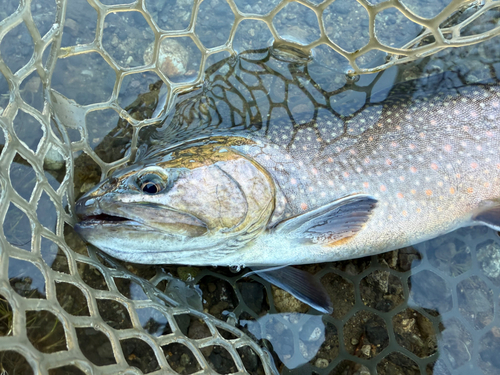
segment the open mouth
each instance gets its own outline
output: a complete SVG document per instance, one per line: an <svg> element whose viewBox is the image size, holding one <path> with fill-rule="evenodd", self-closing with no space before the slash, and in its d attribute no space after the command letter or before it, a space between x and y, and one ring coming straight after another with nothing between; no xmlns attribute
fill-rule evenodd
<svg viewBox="0 0 500 375"><path fill-rule="evenodd" d="M81 221L90 222L98 222L109 223L118 222L131 221L130 219L122 217L105 214L98 214L100 215L81 216Z"/></svg>

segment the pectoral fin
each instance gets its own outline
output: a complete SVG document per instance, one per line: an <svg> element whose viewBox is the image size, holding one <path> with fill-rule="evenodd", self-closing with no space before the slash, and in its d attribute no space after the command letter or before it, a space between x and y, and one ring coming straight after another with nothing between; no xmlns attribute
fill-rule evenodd
<svg viewBox="0 0 500 375"><path fill-rule="evenodd" d="M489 206L474 216L473 217L474 221L485 225L497 231L500 231L500 203L496 202L489 202Z"/></svg>
<svg viewBox="0 0 500 375"><path fill-rule="evenodd" d="M317 243L332 244L338 241L347 239L357 234L363 227L369 219L377 203L376 199L367 195L357 194L340 199L311 211L301 215L289 219L279 224L274 230L278 233L283 234L290 238L295 238L304 244L311 243Z"/></svg>
<svg viewBox="0 0 500 375"><path fill-rule="evenodd" d="M329 314L333 313L333 308L332 303L326 290L322 284L307 272L290 266L284 266L280 268L272 268L268 269L256 267L251 267L253 271L265 280L288 292L294 297L321 312Z"/></svg>

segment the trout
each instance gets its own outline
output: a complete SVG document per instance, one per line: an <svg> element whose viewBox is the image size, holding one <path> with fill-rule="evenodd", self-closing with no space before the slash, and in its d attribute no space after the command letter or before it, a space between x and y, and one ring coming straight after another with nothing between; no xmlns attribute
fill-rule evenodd
<svg viewBox="0 0 500 375"><path fill-rule="evenodd" d="M321 111L314 120L303 124L292 124L289 119L272 121L266 128L259 131L241 130L196 137L167 147L130 166L116 172L82 197L76 204L76 212L80 219L75 228L86 240L114 257L131 262L151 264L178 264L228 266L271 266L306 264L356 258L409 246L465 226L481 224L500 230L500 133L498 119L500 112L500 84L462 86L434 93L430 96L394 95L382 103L368 106L353 117L343 119Z"/></svg>

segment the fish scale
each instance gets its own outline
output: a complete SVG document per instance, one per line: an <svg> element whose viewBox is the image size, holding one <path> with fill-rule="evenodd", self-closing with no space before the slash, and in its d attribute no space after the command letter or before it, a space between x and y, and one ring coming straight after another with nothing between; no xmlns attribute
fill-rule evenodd
<svg viewBox="0 0 500 375"><path fill-rule="evenodd" d="M278 136L290 130L291 124L283 124L276 134L261 138L258 146L245 145L241 147L241 152L254 158L272 174L286 200L285 218L293 217L322 206L347 195L362 193L376 198L379 203L365 228L348 243L337 249L333 248L317 261L357 257L403 247L445 233L470 222L472 215L480 210L481 202L498 199L500 195L500 131L496 121L500 112L500 89L498 85L476 85L416 99L407 94L405 98L389 98L389 103L374 111L371 107L362 110L351 119L344 122L344 133L336 138L324 140L317 136L317 129L338 128L331 117L324 116L311 123L296 126L298 136L290 141ZM351 124L364 124L361 135L353 135Z"/></svg>

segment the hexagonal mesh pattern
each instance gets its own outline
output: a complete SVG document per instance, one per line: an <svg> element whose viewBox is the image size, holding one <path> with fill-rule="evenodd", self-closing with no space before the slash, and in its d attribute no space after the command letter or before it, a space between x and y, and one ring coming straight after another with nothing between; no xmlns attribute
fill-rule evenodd
<svg viewBox="0 0 500 375"><path fill-rule="evenodd" d="M147 278L137 277L131 269L80 245L70 229L74 220L70 204L94 181L132 158L141 130L165 118L176 94L188 92L204 82L204 68L226 56L252 48L264 47L271 37L276 45L317 54L318 60L331 61L350 73L369 73L450 47L476 43L499 33L496 25L480 33L474 32L474 23L499 4L491 0L482 2L454 1L431 9L415 7L411 1L370 2L364 1L327 1L318 5L303 1L253 4L242 1L178 1L174 4L150 0L116 4L112 1L9 1L0 11L0 119L1 131L0 180L1 256L0 302L2 310L0 346L2 371L9 373L117 373L126 369L131 373L211 373L229 367L231 373L270 373L274 370L268 353L233 325L197 309L158 290L167 275L157 269ZM319 350L330 351L336 347L345 358L358 359L375 353L379 359L397 346L402 357L386 363L417 361L419 356L428 358L416 365L421 371L436 358L435 352L415 353L405 344L412 331L392 333L391 324L399 320L403 326L439 324L432 314L417 313L400 304L378 306L375 297L363 293L363 285L386 285L391 277L401 278L402 300L409 295L405 281L410 274L392 270L378 263L368 271L352 273L338 265L323 269L317 277L331 278L345 286L345 298L364 308L355 314L341 309L321 324L330 325L329 336ZM495 304L496 270L485 266L498 242L492 234L490 243L473 243L481 251L471 259L472 265L484 264L484 273L493 280L473 277L466 270L453 280L452 295L435 303L445 318L456 322L456 332L450 334L450 340L459 340L471 358L450 354L453 368L471 361L483 361L485 366L492 366L493 354L479 348L498 338L489 318ZM360 329L360 321L372 324L363 334L388 331L388 339L367 348L363 340L338 343L348 329ZM96 152L95 147L118 120L120 124L112 138L132 140L130 149L124 144L119 157ZM289 364L298 353L308 360L318 331L311 324L307 337L295 340L300 347L283 354L282 361ZM322 360L313 371L328 371L337 366L359 366L353 362ZM284 333L288 324L307 324L298 317L284 316L279 330ZM349 27L356 22L364 27L363 35L349 38ZM460 316L446 316L448 303L461 305ZM477 311L469 308L475 297L492 309ZM438 285L445 283L437 274L416 274L411 278L435 279ZM270 338L276 333L260 333L249 324L247 330L256 337ZM239 318L244 308L251 319L252 306L243 302L235 313ZM481 285L485 295L474 295L472 286ZM216 21L222 24L215 34L209 26ZM482 339L468 335L468 331L481 333ZM196 280L212 275L205 270ZM434 258L429 255L423 258L432 264ZM360 361L373 369L372 361ZM272 321L268 329L277 329ZM241 302L244 297L235 291Z"/></svg>
<svg viewBox="0 0 500 375"><path fill-rule="evenodd" d="M497 304L498 300L499 264L497 260L500 248L500 239L497 233L486 228L479 230L467 228L416 246L352 262L336 262L320 268L316 266L309 268L327 288L336 308L332 315L322 317L298 314L279 314L280 308L290 308L283 305L276 290L267 287L268 296L273 296L275 305L266 311L270 314L259 318L250 302L236 308L248 330L258 337L268 337L284 366L293 368L302 365L297 373L332 374L460 374L475 373L494 374L499 371L494 356L499 344ZM296 343L295 347L285 347L290 342ZM242 283L236 287L242 294ZM249 311L258 324L247 315Z"/></svg>

